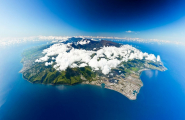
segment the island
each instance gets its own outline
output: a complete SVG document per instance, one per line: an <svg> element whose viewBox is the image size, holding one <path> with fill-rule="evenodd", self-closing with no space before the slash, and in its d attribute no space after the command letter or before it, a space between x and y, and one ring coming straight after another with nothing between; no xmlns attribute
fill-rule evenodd
<svg viewBox="0 0 185 120"><path fill-rule="evenodd" d="M22 58L21 62L24 66L20 72L23 74L23 78L27 80L32 83L46 84L57 85L64 85L87 84L96 85L119 92L131 100L135 100L143 84L140 78L141 72L145 70L156 70L163 71L167 70L162 63L159 54L156 58L154 54L144 53L134 47L129 45L125 45L105 40L94 40L82 38L76 38L72 37L65 41L57 41L49 43L45 45L37 46L24 50L22 54Z"/></svg>

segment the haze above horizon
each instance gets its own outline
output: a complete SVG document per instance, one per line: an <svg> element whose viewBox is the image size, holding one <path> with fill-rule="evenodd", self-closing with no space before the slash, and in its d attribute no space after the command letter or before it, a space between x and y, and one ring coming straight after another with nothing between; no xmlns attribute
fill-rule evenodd
<svg viewBox="0 0 185 120"><path fill-rule="evenodd" d="M178 41L185 42L185 0L139 0L99 0L88 1L86 0L34 0L30 1L26 0L2 0L0 6L0 27L0 38L11 37L22 37L37 36L41 35L46 36L77 36L81 35L86 36L103 36L124 37L133 38L152 39L156 39L174 41Z"/></svg>

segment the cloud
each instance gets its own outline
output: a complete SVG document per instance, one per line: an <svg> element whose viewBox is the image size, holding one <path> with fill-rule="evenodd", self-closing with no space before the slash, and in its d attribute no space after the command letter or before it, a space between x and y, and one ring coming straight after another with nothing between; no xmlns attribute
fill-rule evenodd
<svg viewBox="0 0 185 120"><path fill-rule="evenodd" d="M35 62L43 62L48 61L49 57L47 56L43 56L45 57L42 57L38 59L35 60Z"/></svg>
<svg viewBox="0 0 185 120"><path fill-rule="evenodd" d="M74 37L72 36L66 36L68 37L64 36L32 36L30 37L14 38L8 37L10 38L0 38L0 46L8 46L10 45L24 43L30 41L45 41L60 42L64 42L68 40L68 38ZM148 42L166 43L169 43L185 45L185 43L184 42L174 41L165 40L151 39L134 38L122 37L112 37L96 36L73 36L76 38L88 38L92 40L96 40L96 41L104 39L109 39L113 41L134 41L146 43L146 42L150 43ZM140 32L136 32L129 30L124 32L130 33L134 33L136 34Z"/></svg>
<svg viewBox="0 0 185 120"><path fill-rule="evenodd" d="M79 44L84 45L85 44L89 44L90 41L88 40L80 40L82 41L78 41L77 44L78 45Z"/></svg>
<svg viewBox="0 0 185 120"><path fill-rule="evenodd" d="M53 61L49 62L45 62L45 66L48 66L53 64Z"/></svg>
<svg viewBox="0 0 185 120"><path fill-rule="evenodd" d="M129 33L133 33L133 31L129 30L125 32Z"/></svg>
<svg viewBox="0 0 185 120"><path fill-rule="evenodd" d="M85 63L83 63L78 66L78 67L82 67L89 66Z"/></svg>
<svg viewBox="0 0 185 120"><path fill-rule="evenodd" d="M82 67L89 66L94 70L101 70L103 74L108 74L111 70L112 68L116 68L122 61L127 62L128 60L139 59L144 59L152 61L157 61L161 60L159 55L156 60L156 57L152 54L144 53L137 49L129 45L122 45L121 47L117 47L111 46L102 48L97 51L86 50L82 49L76 49L71 46L71 44L57 43L46 49L41 53L45 54L45 56L38 59L34 62L45 62L46 66L54 64L54 66L53 66L56 70L63 71L67 69L67 67L75 68L76 67ZM49 58L55 59L57 61L53 62L54 61L49 62L48 63ZM95 55L92 59L90 55L94 54L95 52ZM82 40L83 41L79 41L79 43L83 43L84 41ZM84 43L89 44L90 40L89 42L85 41L86 42ZM54 56L58 56L56 58L52 57ZM119 57L120 59L117 58Z"/></svg>
<svg viewBox="0 0 185 120"><path fill-rule="evenodd" d="M157 61L160 62L161 60L159 54L157 57Z"/></svg>
<svg viewBox="0 0 185 120"><path fill-rule="evenodd" d="M30 41L51 41L56 42L61 41L59 42L64 42L68 40L68 38L71 38L67 36L68 37L64 36L30 36L32 37L28 37L14 38L9 37L7 38L1 38L0 41L0 46L6 46L14 44L24 43Z"/></svg>

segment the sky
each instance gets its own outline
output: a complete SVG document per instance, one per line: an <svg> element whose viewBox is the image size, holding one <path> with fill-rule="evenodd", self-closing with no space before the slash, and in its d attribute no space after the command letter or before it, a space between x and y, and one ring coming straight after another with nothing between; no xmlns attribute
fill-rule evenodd
<svg viewBox="0 0 185 120"><path fill-rule="evenodd" d="M148 39L155 39L177 41L185 41L185 0L0 0L0 38L11 37L26 37L43 35L44 36L76 36L80 35L89 36L103 36L126 37Z"/></svg>

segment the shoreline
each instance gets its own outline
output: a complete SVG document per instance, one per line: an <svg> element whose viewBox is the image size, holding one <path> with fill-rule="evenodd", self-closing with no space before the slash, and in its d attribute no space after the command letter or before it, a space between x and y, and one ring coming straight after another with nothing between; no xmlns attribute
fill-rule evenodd
<svg viewBox="0 0 185 120"><path fill-rule="evenodd" d="M151 70L155 70L156 69L151 69L145 68L143 69L142 69L138 71L139 73L140 74L136 76L140 77L137 79L140 80L142 84L138 90L137 88L136 94L135 92L134 96L132 96L128 94L125 93L125 94L119 91L112 88L109 88L110 86L105 87L107 86L104 87L104 88L115 91L119 93L124 96L130 100L137 100L137 96L140 92L141 89L144 85L141 79L141 75L143 71ZM101 84L103 83L103 82L99 85L100 84L94 84L92 83L93 81L89 83L83 83L85 82L74 84L75 85L65 84L54 84L48 83L50 84L38 83L34 83L25 78L24 79L23 73L19 71L19 73L23 74L22 75L22 78L32 84L38 84L47 85L58 86L63 85L68 86L72 86L82 84L86 85L85 84L97 86L102 88ZM166 71L167 69L167 68L163 66L165 68L162 70L156 70L159 71ZM95 80L98 81L100 80Z"/></svg>

